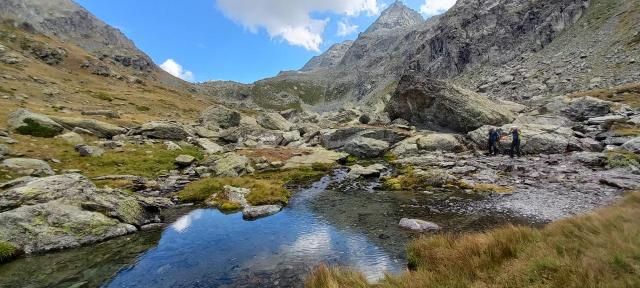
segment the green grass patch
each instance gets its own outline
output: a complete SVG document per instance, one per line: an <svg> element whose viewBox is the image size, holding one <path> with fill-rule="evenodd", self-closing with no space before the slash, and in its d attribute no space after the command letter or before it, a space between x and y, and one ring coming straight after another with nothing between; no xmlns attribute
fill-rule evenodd
<svg viewBox="0 0 640 288"><path fill-rule="evenodd" d="M184 202L202 202L208 199L213 195L223 191L224 186L230 186L250 189L251 191L246 197L247 201L253 205L266 205L277 204L286 205L292 193L284 186L294 184L307 184L318 180L326 174L325 166L314 169L309 167L280 171L273 171L239 177L230 177L208 178L199 180L189 184L181 191L177 193L178 198ZM224 199L213 199L220 207L224 204Z"/></svg>
<svg viewBox="0 0 640 288"><path fill-rule="evenodd" d="M24 119L23 122L27 125L16 128L16 132L22 135L28 135L36 137L51 138L59 134L59 130L45 126L41 125L35 121L31 119Z"/></svg>
<svg viewBox="0 0 640 288"><path fill-rule="evenodd" d="M610 168L616 168L634 166L640 166L640 156L632 152L620 150L618 151L610 151L606 153L608 166Z"/></svg>
<svg viewBox="0 0 640 288"><path fill-rule="evenodd" d="M3 241L0 241L0 263L5 262L12 259L18 255L19 254L19 250L11 244L7 242Z"/></svg>
<svg viewBox="0 0 640 288"><path fill-rule="evenodd" d="M409 263L413 271L396 276L389 275L378 284L357 284L361 287L569 287L640 287L640 224L640 192L632 192L617 204L585 215L555 222L540 229L525 227L508 226L483 233L461 234L446 234L424 237L412 242L407 251ZM325 268L320 268L306 280L306 287L347 287L363 280L362 275L348 270L327 272Z"/></svg>
<svg viewBox="0 0 640 288"><path fill-rule="evenodd" d="M630 123L613 123L609 130L613 132L618 136L626 137L635 136L639 136L640 134L640 126Z"/></svg>
<svg viewBox="0 0 640 288"><path fill-rule="evenodd" d="M174 162L176 157L183 154L190 155L199 160L204 160L204 153L195 146L187 144L181 146L182 150L172 151L167 150L162 144L144 145L128 144L118 150L106 149L104 154L99 157L81 157L73 145L61 139L51 138L37 138L22 136L16 138L22 144L15 147L15 153L23 153L26 157L40 159L58 159L61 163L51 163L52 168L60 170L81 170L82 174L90 178L108 175L132 175L150 178L154 178L176 168ZM84 136L89 143L92 138ZM106 181L102 184L110 183L115 181ZM117 185L114 187L122 187Z"/></svg>

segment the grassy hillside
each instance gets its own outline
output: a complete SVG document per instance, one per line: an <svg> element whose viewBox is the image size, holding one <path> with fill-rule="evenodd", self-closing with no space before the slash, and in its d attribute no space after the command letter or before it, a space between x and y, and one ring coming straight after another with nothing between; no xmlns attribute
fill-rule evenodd
<svg viewBox="0 0 640 288"><path fill-rule="evenodd" d="M23 107L48 114L69 116L78 115L85 110L116 110L123 114L122 118L112 122L125 125L161 118L182 119L194 119L211 101L204 96L191 93L191 84L177 80L164 82L168 76L164 72L157 70L142 72L125 67L108 59L100 59L82 49L67 42L63 42L38 34L33 34L6 23L0 26L0 44L5 47L4 54L16 56L17 63L0 62L0 107L0 128L4 127L7 115L19 107ZM109 72L101 75L91 68L86 67L87 63L91 63ZM49 50L60 52L47 56Z"/></svg>
<svg viewBox="0 0 640 288"><path fill-rule="evenodd" d="M480 234L456 235L440 235L422 238L410 244L407 254L412 271L398 276L389 276L378 284L368 284L362 274L346 269L321 267L312 273L305 284L308 288L331 287L640 287L640 192L634 192L615 205L590 214L552 223L542 229L510 226Z"/></svg>

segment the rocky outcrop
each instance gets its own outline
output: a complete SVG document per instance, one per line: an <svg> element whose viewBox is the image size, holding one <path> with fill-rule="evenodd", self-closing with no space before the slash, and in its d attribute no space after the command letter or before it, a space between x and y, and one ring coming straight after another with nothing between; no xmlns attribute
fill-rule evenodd
<svg viewBox="0 0 640 288"><path fill-rule="evenodd" d="M19 184L0 194L0 240L10 243L25 253L33 253L75 247L104 240L133 232L145 224L159 221L158 212L161 207L169 204L167 200L137 196L117 190L107 190L99 189L83 176L78 174L69 174L30 180Z"/></svg>
<svg viewBox="0 0 640 288"><path fill-rule="evenodd" d="M220 106L211 106L205 110L202 114L200 118L200 122L204 125L208 127L218 127L224 129L226 129L240 125L242 115L236 111Z"/></svg>
<svg viewBox="0 0 640 288"><path fill-rule="evenodd" d="M430 151L460 152L464 150L465 148L463 144L459 139L457 135L452 134L440 133L434 133L432 134L428 134L418 138L416 141L417 147L419 150Z"/></svg>
<svg viewBox="0 0 640 288"><path fill-rule="evenodd" d="M575 99L571 100L567 105L567 107L562 110L568 117L575 121L583 121L592 118L598 117L605 116L612 112L612 108L614 105L614 103L608 101L604 101L596 98L590 97L582 97Z"/></svg>
<svg viewBox="0 0 640 288"><path fill-rule="evenodd" d="M21 134L43 137L52 137L63 132L64 128L63 126L57 123L48 116L31 112L25 109L19 109L9 115L8 122L8 128Z"/></svg>
<svg viewBox="0 0 640 288"><path fill-rule="evenodd" d="M254 169L251 165L250 159L244 156L239 155L234 153L227 153L220 155L216 155L208 160L209 165L216 176L223 177L237 177L246 174L254 173Z"/></svg>
<svg viewBox="0 0 640 288"><path fill-rule="evenodd" d="M18 158L11 158L0 162L0 167L8 170L16 174L22 175L35 176L47 176L55 174L51 168L47 163L43 161L38 159Z"/></svg>
<svg viewBox="0 0 640 288"><path fill-rule="evenodd" d="M630 152L636 153L640 153L640 137L638 137L624 143L622 146L622 148Z"/></svg>
<svg viewBox="0 0 640 288"><path fill-rule="evenodd" d="M532 124L517 126L521 133L521 152L527 154L558 154L581 149L580 141L574 136L574 132L570 128L550 125L541 125ZM474 131L468 133L468 137L481 149L486 149L489 129L493 128L500 129L506 133L513 125L506 125L501 127L488 126L484 126ZM504 151L508 149L511 143L511 138L506 138L508 140L499 142L499 148Z"/></svg>
<svg viewBox="0 0 640 288"><path fill-rule="evenodd" d="M155 121L143 124L140 128L140 132L143 136L156 139L177 140L185 140L189 137L192 136L185 126L179 123L173 122L169 122Z"/></svg>
<svg viewBox="0 0 640 288"><path fill-rule="evenodd" d="M397 89L385 109L392 119L409 117L409 121L414 125L424 128L440 130L450 130L458 132L468 132L476 129L483 125L492 125L497 126L512 122L515 117L512 112L498 104L478 94L444 82L432 79L411 75L405 75L401 79Z"/></svg>
<svg viewBox="0 0 640 288"><path fill-rule="evenodd" d="M287 131L291 130L292 124L281 115L277 113L262 113L257 119L258 124L266 129L274 130Z"/></svg>
<svg viewBox="0 0 640 288"><path fill-rule="evenodd" d="M351 138L344 146L341 150L354 156L365 159L372 158L380 157L390 148L390 144L384 141L358 136L360 137Z"/></svg>
<svg viewBox="0 0 640 288"><path fill-rule="evenodd" d="M91 119L68 117L52 117L52 119L63 126L69 130L73 130L76 128L80 128L90 132L94 135L100 138L111 138L117 135L124 134L128 131L125 128L112 124L104 122Z"/></svg>

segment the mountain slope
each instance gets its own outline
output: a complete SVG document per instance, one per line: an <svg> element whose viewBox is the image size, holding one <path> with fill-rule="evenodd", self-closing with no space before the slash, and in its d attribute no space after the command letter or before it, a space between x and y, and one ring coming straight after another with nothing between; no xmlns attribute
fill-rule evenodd
<svg viewBox="0 0 640 288"><path fill-rule="evenodd" d="M639 81L637 56L640 40L638 18L638 0L569 0L547 1L511 0L460 0L447 13L423 22L418 20L417 13L398 2L388 8L372 26L351 44L337 65L316 65L318 59L332 58L331 64L339 54L334 48L313 59L301 71L282 73L276 77L259 81L263 85L286 82L294 86L311 85L318 88L316 92L305 91L303 95L292 89L286 88L287 98L297 98L319 110L328 110L346 105L354 104L381 110L402 74L420 74L424 76L454 81L460 86L485 93L493 97L515 100L525 100L542 95L551 96L596 87L603 87ZM258 99L264 96L250 93L246 99ZM279 85L274 85L273 93L283 92L276 89ZM318 95L309 100L309 94Z"/></svg>

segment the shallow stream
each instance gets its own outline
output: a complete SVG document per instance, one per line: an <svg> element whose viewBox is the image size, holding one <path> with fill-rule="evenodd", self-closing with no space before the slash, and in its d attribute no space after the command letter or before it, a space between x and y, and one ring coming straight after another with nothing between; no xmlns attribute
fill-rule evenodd
<svg viewBox="0 0 640 288"><path fill-rule="evenodd" d="M344 178L344 171L337 172L296 193L287 207L276 215L254 221L243 221L241 213L225 214L213 209L180 208L168 212L167 218L173 223L161 231L147 231L90 246L52 253L21 258L0 266L0 287L268 287L299 287L310 270L320 263L353 267L363 272L371 280L376 280L386 273L399 273L405 270L404 250L407 241L420 235L400 229L397 224L402 217L427 219L442 225L446 232L459 232L481 230L508 223L529 224L528 220L501 215L464 213L464 204L475 200L452 191L395 192L377 190L375 181L352 186Z"/></svg>

